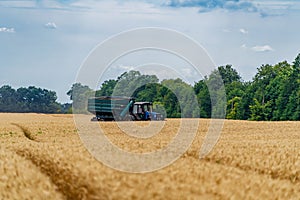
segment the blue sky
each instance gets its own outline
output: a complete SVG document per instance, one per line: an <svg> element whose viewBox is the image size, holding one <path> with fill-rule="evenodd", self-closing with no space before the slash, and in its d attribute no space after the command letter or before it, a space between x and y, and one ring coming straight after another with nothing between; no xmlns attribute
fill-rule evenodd
<svg viewBox="0 0 300 200"><path fill-rule="evenodd" d="M292 0L285 1L281 0L234 0L230 1L216 0L170 0L166 1L142 0L103 0L99 1L93 0L51 0L46 1L38 0L34 1L28 0L0 0L0 85L8 84L16 88L19 87L32 85L56 91L60 102L68 102L66 93L76 79L76 75L82 63L89 53L95 46L109 37L126 30L141 27L159 27L173 29L183 33L194 39L206 49L216 65L232 64L240 73L245 80L250 80L256 72L256 68L264 64L273 64L285 60L291 63L300 51L299 23L300 15L300 1ZM121 59L115 64L119 66L110 76L112 77L133 66L141 65L144 60L135 58ZM184 63L176 62L178 66L184 68ZM140 58L144 55L136 55Z"/></svg>

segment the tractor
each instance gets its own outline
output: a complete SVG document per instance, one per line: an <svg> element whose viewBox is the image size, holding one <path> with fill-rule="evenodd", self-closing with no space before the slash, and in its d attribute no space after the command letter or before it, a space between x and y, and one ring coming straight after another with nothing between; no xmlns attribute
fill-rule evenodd
<svg viewBox="0 0 300 200"><path fill-rule="evenodd" d="M107 96L102 96L100 97L96 97L88 99L88 111L96 116L92 118L92 121L138 121L159 120L164 120L164 116L158 112L154 112L152 102L135 102L135 98L131 97Z"/></svg>

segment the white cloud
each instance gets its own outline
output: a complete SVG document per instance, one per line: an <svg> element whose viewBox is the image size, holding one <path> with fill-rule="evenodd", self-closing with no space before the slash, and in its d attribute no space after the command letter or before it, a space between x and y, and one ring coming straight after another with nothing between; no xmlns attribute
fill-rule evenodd
<svg viewBox="0 0 300 200"><path fill-rule="evenodd" d="M274 51L274 50L271 46L267 45L263 45L261 46L255 46L251 48L253 51L259 52Z"/></svg>
<svg viewBox="0 0 300 200"><path fill-rule="evenodd" d="M245 44L242 44L240 47L244 49L249 49L256 52L261 52L274 51L274 49L269 45L259 45L251 47L249 47Z"/></svg>
<svg viewBox="0 0 300 200"><path fill-rule="evenodd" d="M56 29L57 27L57 25L53 22L49 22L45 24L45 27L51 29Z"/></svg>
<svg viewBox="0 0 300 200"><path fill-rule="evenodd" d="M136 68L133 66L119 65L118 67L121 69L128 71L133 70Z"/></svg>
<svg viewBox="0 0 300 200"><path fill-rule="evenodd" d="M249 33L248 30L242 28L238 30L240 31L239 32L243 34L248 34Z"/></svg>
<svg viewBox="0 0 300 200"><path fill-rule="evenodd" d="M226 33L230 33L232 31L228 29L222 29L222 32Z"/></svg>
<svg viewBox="0 0 300 200"><path fill-rule="evenodd" d="M0 27L0 32L14 33L15 33L15 32L14 28Z"/></svg>
<svg viewBox="0 0 300 200"><path fill-rule="evenodd" d="M247 49L247 48L246 44L242 44L244 45L241 45L241 48Z"/></svg>

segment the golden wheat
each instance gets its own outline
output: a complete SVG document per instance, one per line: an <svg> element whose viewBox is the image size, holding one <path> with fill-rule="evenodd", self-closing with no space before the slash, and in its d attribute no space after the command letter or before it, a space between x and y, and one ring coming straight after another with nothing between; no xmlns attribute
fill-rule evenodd
<svg viewBox="0 0 300 200"><path fill-rule="evenodd" d="M141 199L280 199L300 199L300 122L264 122L226 121L220 139L211 153L203 159L199 160L199 151L211 120L201 119L197 135L188 151L168 167L154 172L142 174L134 174L116 171L95 160L84 147L78 135L77 130L71 115L15 114L0 114L1 119L0 124L0 199ZM151 152L165 147L175 136L181 121L177 119L168 119L160 133L148 139L137 139L124 134L115 122L99 122L100 126L112 143L127 151L138 152ZM147 122L134 122L140 126L148 126Z"/></svg>

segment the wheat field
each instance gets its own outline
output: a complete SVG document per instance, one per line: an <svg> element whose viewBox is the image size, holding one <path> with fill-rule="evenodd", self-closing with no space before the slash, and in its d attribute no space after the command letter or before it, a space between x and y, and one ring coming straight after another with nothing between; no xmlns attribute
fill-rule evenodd
<svg viewBox="0 0 300 200"><path fill-rule="evenodd" d="M266 122L234 121L226 120L219 141L212 151L204 159L199 159L199 151L210 123L210 119L200 119L200 125L195 138L190 148L177 160L165 168L150 173L130 173L118 171L108 167L95 159L86 149L80 139L72 115L18 114L10 114L2 113L0 123L0 199L300 199L300 122ZM99 125L112 143L127 151L138 152L148 152L157 150L166 146L175 135L180 125L180 119L167 119L159 134L147 139L137 139L124 134L115 122L99 122ZM141 126L147 126L147 122L134 122Z"/></svg>

